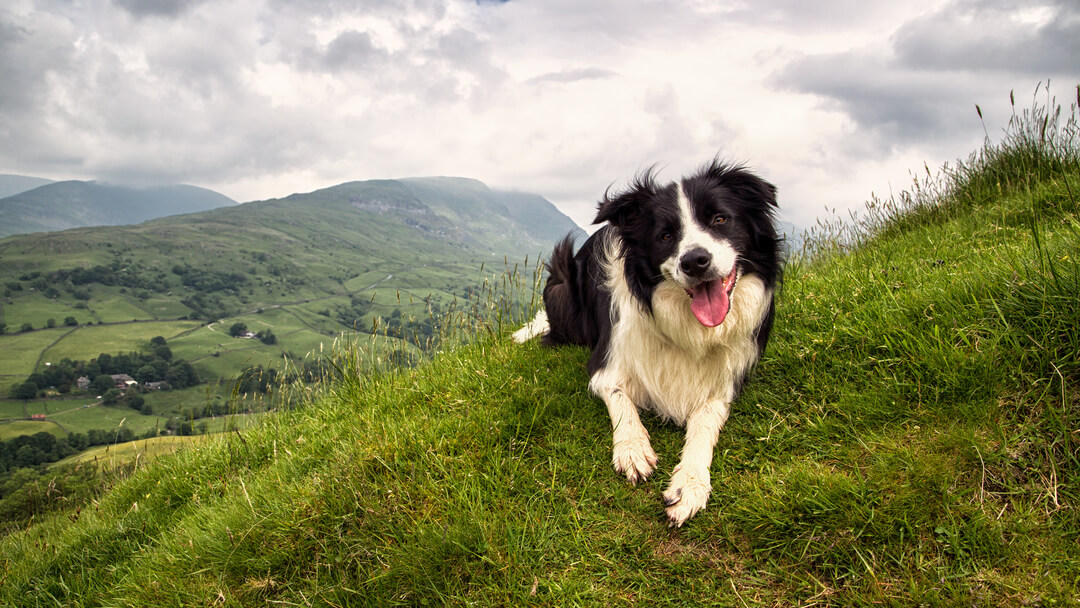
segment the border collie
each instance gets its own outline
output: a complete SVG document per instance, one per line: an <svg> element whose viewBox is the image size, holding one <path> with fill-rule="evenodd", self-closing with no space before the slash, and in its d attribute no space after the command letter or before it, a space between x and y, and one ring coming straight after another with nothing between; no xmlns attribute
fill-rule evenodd
<svg viewBox="0 0 1080 608"><path fill-rule="evenodd" d="M575 255L570 235L555 246L547 266L549 274L543 293L544 310L512 336L520 343L541 334L545 345L573 344L591 347L589 390L605 403L613 426L613 467L633 484L649 478L659 462L639 417L639 410L651 412L686 428L685 446L663 497L669 525L680 526L706 505L711 486L709 471L718 434L745 379L766 346L774 318L774 294L781 276L780 242L774 226L776 188L743 167L724 164L718 158L693 175L663 186L657 183L652 169L638 176L627 190L614 194L609 190L599 204L594 223L608 223L591 236Z"/></svg>

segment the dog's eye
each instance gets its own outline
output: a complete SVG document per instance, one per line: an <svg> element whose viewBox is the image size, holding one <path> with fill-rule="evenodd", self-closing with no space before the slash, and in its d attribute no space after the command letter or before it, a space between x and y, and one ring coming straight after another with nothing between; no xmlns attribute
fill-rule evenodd
<svg viewBox="0 0 1080 608"><path fill-rule="evenodd" d="M673 237L673 235L669 232L662 232L658 237L660 241L670 241Z"/></svg>
<svg viewBox="0 0 1080 608"><path fill-rule="evenodd" d="M711 221L711 225L715 226L724 224L727 220L726 216L721 214L717 214L713 216Z"/></svg>

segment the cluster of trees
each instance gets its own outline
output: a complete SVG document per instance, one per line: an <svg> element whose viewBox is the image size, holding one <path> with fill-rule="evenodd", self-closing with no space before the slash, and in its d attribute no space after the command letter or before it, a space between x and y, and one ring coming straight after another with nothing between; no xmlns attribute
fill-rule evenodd
<svg viewBox="0 0 1080 608"><path fill-rule="evenodd" d="M108 445L136 440L135 434L130 428L122 427L112 431L90 430L85 433L72 433L65 437L57 437L50 433L42 431L31 435L23 435L4 441L0 441L0 474L21 468L32 467L57 461L97 445Z"/></svg>
<svg viewBox="0 0 1080 608"><path fill-rule="evenodd" d="M236 311L225 304L218 294L212 294L196 293L193 295L182 299L181 303L188 307L193 311L189 318L212 321L230 316L236 312Z"/></svg>
<svg viewBox="0 0 1080 608"><path fill-rule="evenodd" d="M269 328L256 333L255 337L265 344L270 345L276 344L277 340L276 336ZM248 328L246 324L242 322L236 322L229 328L229 335L234 338L243 336L248 333Z"/></svg>
<svg viewBox="0 0 1080 608"><path fill-rule="evenodd" d="M434 310L424 318L407 317L401 314L400 309L396 309L387 317L380 317L377 331L391 337L399 338L412 343L423 350L427 351L433 348L440 328L441 317Z"/></svg>
<svg viewBox="0 0 1080 608"><path fill-rule="evenodd" d="M26 286L51 298L58 297L62 291L70 292L78 300L90 300L90 291L87 286L95 283L107 286L118 286L149 291L163 292L169 289L166 275L161 271L145 267L130 259L122 258L117 254L112 262L106 265L98 265L87 268L60 269L43 273L39 271L28 272L18 277L18 281L8 281L5 285L5 295L9 296L16 292L23 291Z"/></svg>
<svg viewBox="0 0 1080 608"><path fill-rule="evenodd" d="M190 363L182 359L174 359L171 350L162 336L151 339L149 349L145 352L120 353L113 355L103 353L89 361L76 361L66 358L56 364L44 367L43 371L32 373L26 381L13 387L9 397L24 400L34 399L41 391L51 388L62 394L70 393L77 378L85 376L91 381L90 388L98 394L104 395L116 385L110 375L127 374L140 383L166 381L170 388L179 389L195 385L200 382L197 372Z"/></svg>
<svg viewBox="0 0 1080 608"><path fill-rule="evenodd" d="M350 305L337 307L336 314L337 320L344 325L359 331L365 330L363 319L373 306L369 299L354 295L351 299ZM330 316L327 310L324 316Z"/></svg>
<svg viewBox="0 0 1080 608"><path fill-rule="evenodd" d="M100 265L87 268L59 269L48 274L49 282L51 286L62 285L74 294L77 299L88 299L89 292L85 290L81 292L73 287L89 285L95 283L107 286L120 286L158 292L165 291L169 288L163 273L145 268L129 260L116 259L108 265Z"/></svg>
<svg viewBox="0 0 1080 608"><path fill-rule="evenodd" d="M241 371L232 390L235 394L253 394L257 393L266 394L271 392L277 387L297 382L312 383L331 377L332 367L323 360L305 360L297 371L282 371L272 368L265 368L261 365L247 368Z"/></svg>
<svg viewBox="0 0 1080 608"><path fill-rule="evenodd" d="M183 285L200 292L209 293L220 291L235 291L248 282L248 278L237 272L224 272L207 269L197 269L191 266L175 265L172 269L173 273L179 276Z"/></svg>
<svg viewBox="0 0 1080 608"><path fill-rule="evenodd" d="M89 502L103 490L110 476L101 474L97 467L84 465L66 465L49 468L41 467L20 468L5 474L0 472L0 536L25 522L52 511L77 508Z"/></svg>

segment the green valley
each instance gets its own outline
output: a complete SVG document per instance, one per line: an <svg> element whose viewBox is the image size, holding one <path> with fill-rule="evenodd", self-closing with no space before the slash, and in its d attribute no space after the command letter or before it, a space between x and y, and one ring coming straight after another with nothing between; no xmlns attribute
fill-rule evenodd
<svg viewBox="0 0 1080 608"><path fill-rule="evenodd" d="M7 398L29 375L65 360L90 360L99 356L146 350L153 337L165 339L173 355L193 365L201 387L145 393L152 417L128 409L125 424L140 436L152 429L165 429L169 416L179 421L215 402L228 402L236 412L251 409L233 383L244 369L294 369L323 356L343 336L382 334L379 348L401 360L414 360L438 330L432 322L459 305L496 274L539 255L563 234L579 229L548 201L531 194L494 191L475 180L445 177L346 183L319 191L159 219L132 226L101 227L13 236L0 240L0 395ZM53 430L64 422L56 412L88 406L75 428L86 429L95 413L105 413L93 392L57 393L57 387L43 386L33 402L46 419L26 420L20 400L3 407L0 425L5 437ZM116 429L119 419L101 415L99 430Z"/></svg>

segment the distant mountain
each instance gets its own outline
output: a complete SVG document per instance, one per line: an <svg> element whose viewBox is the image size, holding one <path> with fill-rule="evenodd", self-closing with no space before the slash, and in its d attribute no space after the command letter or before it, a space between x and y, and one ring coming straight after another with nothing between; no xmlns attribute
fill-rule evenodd
<svg viewBox="0 0 1080 608"><path fill-rule="evenodd" d="M0 174L0 198L7 197L48 184L53 183L53 180L41 178L18 175Z"/></svg>
<svg viewBox="0 0 1080 608"><path fill-rule="evenodd" d="M556 239L567 233L582 230L549 201L537 195L493 190L478 180L456 177L425 177L351 182L307 193L294 194L284 198L252 202L193 215L160 219L150 225L209 224L230 225L229 231L247 231L254 225L264 229L270 227L297 237L304 234L316 248L331 247L335 241L345 243L383 259L411 260L420 263L445 257L489 257L493 254L521 255L549 250ZM330 242L319 241L318 234L328 238Z"/></svg>
<svg viewBox="0 0 1080 608"><path fill-rule="evenodd" d="M38 232L49 232L79 227L135 224L164 216L197 212L227 206L235 206L237 202L221 194L199 187L184 185L142 188L109 185L82 181L64 181L49 183L0 199L0 236Z"/></svg>
<svg viewBox="0 0 1080 608"><path fill-rule="evenodd" d="M173 304L160 306L169 313L152 313L156 319L193 315L208 319L305 300L352 297L377 281L382 287L442 292L450 300L475 278L482 263L533 261L550 250L557 239L570 232L585 233L545 198L531 194L492 190L478 180L440 177L350 182L312 192L155 219L137 225L90 227L56 232L16 235L0 239L0 280L26 280L22 294L30 294L34 275L48 278L67 291L84 284L101 279L103 295L124 284ZM403 272L428 267L428 278L413 276L410 284L402 283ZM32 191L41 201L40 190L86 186L62 182ZM69 277L63 270L94 269L92 274ZM214 294L213 305L195 302L198 294ZM19 200L19 196L0 201L4 205ZM4 320L13 327L15 315Z"/></svg>

